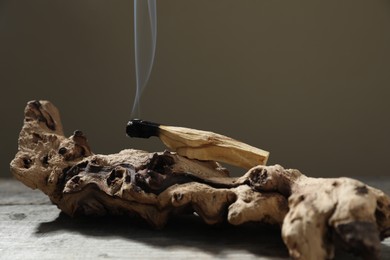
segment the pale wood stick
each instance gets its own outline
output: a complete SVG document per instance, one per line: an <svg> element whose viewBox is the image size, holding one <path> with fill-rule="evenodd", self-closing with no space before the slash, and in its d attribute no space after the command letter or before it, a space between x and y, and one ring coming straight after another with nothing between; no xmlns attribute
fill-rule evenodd
<svg viewBox="0 0 390 260"><path fill-rule="evenodd" d="M192 159L217 161L240 167L245 169L249 169L258 165L265 165L269 156L269 152L249 145L223 135L207 131L198 130L190 128L162 125L151 122L139 120L131 120L128 124L126 129L127 133L130 137L135 137L148 138L151 136L157 136L168 148L182 156Z"/></svg>

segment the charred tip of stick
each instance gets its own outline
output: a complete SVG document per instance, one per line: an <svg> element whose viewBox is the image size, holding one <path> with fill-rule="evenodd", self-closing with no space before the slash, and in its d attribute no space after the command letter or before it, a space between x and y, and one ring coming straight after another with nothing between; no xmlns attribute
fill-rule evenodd
<svg viewBox="0 0 390 260"><path fill-rule="evenodd" d="M128 122L126 129L126 132L129 137L146 138L148 138L152 136L158 136L159 134L159 124L151 122L138 119L133 119Z"/></svg>

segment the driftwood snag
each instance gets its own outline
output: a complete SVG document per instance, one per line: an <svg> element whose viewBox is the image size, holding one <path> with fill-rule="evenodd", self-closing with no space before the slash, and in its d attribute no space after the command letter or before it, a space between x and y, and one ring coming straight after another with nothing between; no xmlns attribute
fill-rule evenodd
<svg viewBox="0 0 390 260"><path fill-rule="evenodd" d="M261 149L257 150L229 138L217 135L211 138L211 147L204 146L207 150L195 149L198 141L191 142L209 133L196 130L155 125L160 132L145 136L135 135L139 137L159 136L165 144L178 152L149 153L137 150L124 150L116 154L106 155L94 154L91 150L86 137L81 131L76 131L68 139L64 136L58 110L49 101L32 101L25 107L25 121L19 137L19 149L10 167L15 177L29 187L43 191L62 211L71 216L86 215L118 215L139 216L158 228L163 227L172 215L191 214L195 212L208 224L213 224L226 222L236 226L249 222L255 222L280 225L282 232L282 237L293 259L331 259L334 255L334 248L337 244L365 259L379 259L380 240L390 236L390 199L381 191L349 178L324 179L307 177L297 170L284 168L279 165L269 166L259 165L252 168L240 178L229 177L228 172L213 160L218 160L247 168L262 157L264 164L269 154ZM235 145L239 160L231 154L225 157L220 149L224 144L224 139L230 148ZM258 154L252 159L245 160L245 156L254 151ZM127 132L140 129L131 124Z"/></svg>

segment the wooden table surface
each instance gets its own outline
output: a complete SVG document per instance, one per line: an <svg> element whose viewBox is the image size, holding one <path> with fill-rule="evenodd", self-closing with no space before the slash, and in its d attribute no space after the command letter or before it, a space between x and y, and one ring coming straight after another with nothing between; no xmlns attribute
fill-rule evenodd
<svg viewBox="0 0 390 260"><path fill-rule="evenodd" d="M39 191L33 191L16 181L7 179L0 179L0 259L137 259L289 259L278 230L264 227L235 227L229 226L211 227L204 224L195 217L190 217L172 221L162 230L156 230L152 229L142 222L137 222L124 218L117 218L113 217L74 219L60 213L56 206L52 205L46 196ZM381 189L390 195L390 178L384 178L366 179L358 178L370 185ZM382 259L390 259L390 238L382 242ZM343 252L338 252L335 259L359 259Z"/></svg>

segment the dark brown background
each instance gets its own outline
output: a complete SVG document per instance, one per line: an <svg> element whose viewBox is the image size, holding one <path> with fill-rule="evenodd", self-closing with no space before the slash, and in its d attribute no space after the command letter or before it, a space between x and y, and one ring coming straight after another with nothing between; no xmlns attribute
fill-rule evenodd
<svg viewBox="0 0 390 260"><path fill-rule="evenodd" d="M218 0L158 0L158 33L156 58L150 81L142 99L142 118L170 124L215 131L238 139L271 152L270 163L279 163L286 167L299 168L306 174L314 176L389 175L390 119L390 2L376 0L320 1ZM17 150L17 139L23 120L23 110L27 101L34 99L49 99L60 109L67 134L78 128L86 133L96 153L112 153L124 148L134 147L155 151L164 149L157 140L132 140L125 137L124 128L130 116L135 90L133 39L133 1L73 0L0 0L0 81L2 93L1 110L1 161L0 176L10 176L9 163Z"/></svg>

